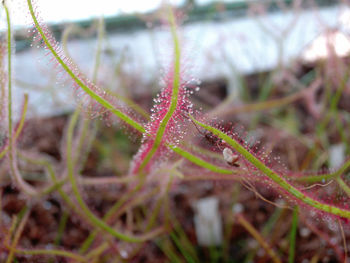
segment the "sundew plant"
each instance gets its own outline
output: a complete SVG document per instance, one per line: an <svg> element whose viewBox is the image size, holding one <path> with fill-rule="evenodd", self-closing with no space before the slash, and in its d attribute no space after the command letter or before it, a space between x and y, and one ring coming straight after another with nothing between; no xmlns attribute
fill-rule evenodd
<svg viewBox="0 0 350 263"><path fill-rule="evenodd" d="M25 204L19 212L8 218L1 216L1 261L6 262L29 262L35 260L47 259L51 262L143 262L141 255L151 244L164 254L169 262L233 262L234 256L229 253L231 229L238 225L250 235L262 249L266 261L281 262L295 262L299 221L302 221L332 248L337 260L347 262L347 234L350 215L350 191L346 177L350 163L349 158L339 167L329 172L299 168L290 170L268 149L258 144L252 144L243 133L236 130L239 123L226 123L209 111L200 110L192 101L192 97L199 89L188 76L183 60L183 47L187 44L182 42L180 24L177 20L176 12L170 5L163 8L166 26L172 40L172 51L168 54L171 64L166 67L159 93L155 96L153 107L147 112L130 99L111 92L98 83L97 73L100 62L97 53L94 73L91 79L81 71L62 44L57 41L47 25L40 18L40 7L31 0L27 0L25 6L32 20L31 37L33 46L44 49L61 82L70 86L76 100L76 109L70 116L69 121L62 137L61 160L57 162L39 153L27 153L21 149L19 141L26 133L25 125L29 96L24 96L19 121L14 124L12 95L14 44L13 31L11 27L11 10L6 0L1 3L6 17L7 31L1 35L0 50L0 96L1 146L0 151L1 179L5 182L9 177L13 185L25 198ZM181 221L173 210L172 197L179 185L189 181L193 183L212 182L236 189L238 184L254 193L255 197L278 211L265 222L267 226L277 222L282 210L290 215L288 234L284 235L286 246L274 247L264 228L260 230L250 223L241 209L232 209L227 215L223 248L209 248L209 260L203 258L196 243L181 226ZM348 114L343 118L338 106L342 93L346 91L349 72L347 67L339 81L330 86L321 71L301 90L287 97L247 103L240 108L233 107L232 114L238 115L250 111L262 111L269 108L286 106L300 99L312 101L322 80L327 89L324 102L324 111L329 113L319 126L318 135L322 138L309 147L309 160L327 149L318 145L324 143L328 125L334 122L341 134L343 142L348 145ZM97 176L89 178L83 175L98 127L103 130L103 121L99 124L99 119L105 120L122 129L123 133L134 138L132 145L139 147L133 157L129 159L129 170L122 176ZM57 199L62 211L54 239L45 247L21 242L35 215L35 207L52 198ZM88 229L85 237L78 246L67 248L59 245L71 218ZM107 187L113 186L119 198L109 199L108 209L98 210L93 202L94 196L86 190L92 186L104 192ZM45 181L35 182L23 176L22 171L25 164L40 168L47 175ZM331 225L337 239L332 239L319 224ZM103 22L99 23L98 41L102 41ZM280 199L263 196L266 191L273 193ZM118 167L118 159L113 159L114 165ZM254 257L256 253L251 251L248 256ZM230 195L234 200L240 197ZM1 190L4 196L7 190Z"/></svg>

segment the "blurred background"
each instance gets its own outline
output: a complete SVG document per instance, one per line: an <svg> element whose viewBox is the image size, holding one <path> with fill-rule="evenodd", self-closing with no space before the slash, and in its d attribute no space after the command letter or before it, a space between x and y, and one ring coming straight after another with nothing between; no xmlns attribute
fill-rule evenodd
<svg viewBox="0 0 350 263"><path fill-rule="evenodd" d="M177 14L183 52L183 69L187 78L200 81L207 87L197 94L205 105L215 106L228 95L234 96L237 101L247 99L247 90L242 81L242 77L248 77L249 89L256 89L258 85L251 76L257 76L278 70L273 77L282 79L282 70L307 64L314 63L318 60L327 57L331 45L338 56L346 56L350 49L350 43L348 37L350 18L349 7L342 1L317 0L309 1L238 1L181 0L172 2L179 9ZM65 43L70 56L87 76L91 77L94 65L94 57L97 50L97 31L99 20L103 19L104 27L100 68L98 76L98 82L124 95L132 95L136 102L149 98L159 89L158 83L169 67L172 57L172 43L162 12L162 1L101 1L97 4L93 1L77 1L37 1L40 15L44 22L49 24L56 38L61 41L66 31ZM29 91L31 112L42 115L56 114L72 108L73 104L69 89L51 68L57 66L47 61L44 51L31 43L32 39L28 38L28 27L31 23L26 13L26 7L16 1L13 5L14 14L12 20L17 31L15 35L17 56L15 65L16 91L16 101L20 100L23 89ZM214 96L206 95L215 92Z"/></svg>

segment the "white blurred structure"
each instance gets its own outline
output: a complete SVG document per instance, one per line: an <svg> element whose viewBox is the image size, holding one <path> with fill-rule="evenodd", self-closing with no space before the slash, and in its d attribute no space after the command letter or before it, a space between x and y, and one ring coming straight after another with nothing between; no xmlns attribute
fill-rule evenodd
<svg viewBox="0 0 350 263"><path fill-rule="evenodd" d="M314 62L321 59L325 59L331 55L335 55L339 57L344 57L349 55L350 51L350 39L348 35L340 31L329 31L318 36L305 51L302 56L303 59L308 62Z"/></svg>
<svg viewBox="0 0 350 263"><path fill-rule="evenodd" d="M218 208L218 199L215 197L207 197L209 198L204 198L197 201L194 206L195 212L194 220L195 228L198 244L201 246L205 246L222 245L222 220Z"/></svg>
<svg viewBox="0 0 350 263"><path fill-rule="evenodd" d="M345 144L339 143L341 144L332 145L329 150L329 160L330 164L329 164L331 168L339 168L345 161L345 151L346 149Z"/></svg>

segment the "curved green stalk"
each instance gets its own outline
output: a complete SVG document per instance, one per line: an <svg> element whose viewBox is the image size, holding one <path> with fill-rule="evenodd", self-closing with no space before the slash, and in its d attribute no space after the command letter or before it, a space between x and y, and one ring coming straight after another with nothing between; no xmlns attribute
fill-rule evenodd
<svg viewBox="0 0 350 263"><path fill-rule="evenodd" d="M171 99L171 103L169 109L160 124L153 144L151 150L147 154L143 160L139 168L138 172L142 172L145 167L149 162L159 147L166 129L167 125L173 114L176 110L178 102L178 97L180 85L180 45L177 34L176 29L176 25L174 15L170 6L169 9L169 20L171 27L171 31L173 39L174 45L174 62L173 83Z"/></svg>
<svg viewBox="0 0 350 263"><path fill-rule="evenodd" d="M106 223L114 218L119 216L127 210L127 208L131 208L136 205L140 203L145 201L146 199L159 193L159 189L158 187L148 193L139 195L139 191L144 184L141 180L136 187L126 194L115 203L107 212L104 216L103 219ZM83 243L80 249L80 253L84 253L88 250L95 238L98 233L98 229L95 229L88 237ZM144 230L148 232L143 235L143 240L149 239L158 235L163 232L162 228L157 228L151 231L148 230L151 230L147 228ZM138 196L134 199L132 199L128 204L127 202L133 195Z"/></svg>
<svg viewBox="0 0 350 263"><path fill-rule="evenodd" d="M76 76L65 62L61 58L56 51L43 31L35 15L32 4L31 0L27 0L28 5L31 16L34 22L36 28L39 33L45 44L57 61L75 82L78 86L82 88L89 96L95 100L101 105L110 111L121 119L128 124L143 134L145 131L144 127L134 120L117 109L106 100L100 96L91 89L86 85L84 83L81 79Z"/></svg>
<svg viewBox="0 0 350 263"><path fill-rule="evenodd" d="M77 206L76 204L72 202L70 197L61 189L61 186L66 182L67 178L61 179L61 181L58 181L55 174L52 166L51 163L46 160L34 159L29 159L28 157L22 156L20 156L24 159L34 164L45 166L51 178L54 183L52 186L46 189L42 192L39 194L43 195L47 194L49 191L56 190L56 188L61 196L71 209L78 213L81 216L89 220L90 219L89 215L92 214L92 216L94 216L90 210L89 213L86 213L86 210L81 211ZM144 238L142 238L140 242L145 240L149 236L144 236ZM96 226L101 228L99 225Z"/></svg>
<svg viewBox="0 0 350 263"><path fill-rule="evenodd" d="M52 165L48 160L35 158L37 159L35 159L29 158L18 152L19 157L28 162L37 165L44 166L51 179L53 183L53 185L45 189L41 192L40 191L39 195L43 195L47 194L52 191L57 189L59 193L63 199L67 204L67 205L82 216L84 216L79 209L77 209L75 204L71 201L70 197L62 190L61 186L62 186L66 183L67 179L65 178L58 180L55 174L54 169Z"/></svg>
<svg viewBox="0 0 350 263"><path fill-rule="evenodd" d="M350 218L350 211L342 209L338 207L319 202L306 195L296 188L290 184L283 178L264 164L264 163L257 158L246 149L238 142L234 139L217 129L213 127L200 122L190 116L190 117L195 123L214 134L227 143L235 150L239 153L250 163L267 176L279 186L293 196L304 203L317 209L325 212L346 218Z"/></svg>
<svg viewBox="0 0 350 263"><path fill-rule="evenodd" d="M106 222L113 216L120 207L126 203L126 201L139 191L142 188L144 181L140 181L133 190L130 191L117 201L107 212L103 217L103 220ZM98 229L93 230L88 237L83 243L80 249L80 253L84 253L88 250L95 238L98 233Z"/></svg>
<svg viewBox="0 0 350 263"><path fill-rule="evenodd" d="M77 121L80 113L78 108L74 113L71 119L68 127L67 140L67 167L68 177L70 181L74 195L79 205L82 209L87 218L89 219L92 224L104 230L109 233L113 236L122 240L130 242L141 242L146 241L141 238L120 233L108 225L102 220L95 216L90 210L84 201L79 191L77 183L74 174L74 167L72 151L72 145L74 128Z"/></svg>
<svg viewBox="0 0 350 263"><path fill-rule="evenodd" d="M119 209L124 205L125 205L128 199L131 199L132 195L137 194L138 191L143 187L144 183L142 180L132 191L125 195L116 202L108 211L104 216L103 219L106 222L112 218L112 216L114 216L118 209ZM97 229L95 229L88 237L84 242L80 249L80 252L83 253L87 251L91 245L95 238L98 233ZM133 205L134 202L139 200L137 199L145 200L146 198L149 194L146 194L146 196L140 196L136 199L135 199L128 204L129 207ZM153 225L155 218L155 217L146 225L145 231L149 231L150 229ZM178 162L172 167L171 171L174 172L175 167L180 163ZM151 195L155 194L160 191L158 190L160 189L156 188L154 193L151 192ZM122 211L126 209L126 205L123 209L119 210L119 213L124 212ZM168 191L170 186L168 183L167 191ZM161 201L162 199L163 198L159 199ZM159 210L158 212L155 214L158 214ZM152 215L155 216L154 214Z"/></svg>

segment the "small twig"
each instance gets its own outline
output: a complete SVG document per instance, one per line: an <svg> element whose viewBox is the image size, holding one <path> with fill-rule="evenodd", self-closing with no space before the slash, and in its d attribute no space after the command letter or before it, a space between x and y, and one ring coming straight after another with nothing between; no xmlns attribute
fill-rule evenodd
<svg viewBox="0 0 350 263"><path fill-rule="evenodd" d="M344 263L347 263L348 254L347 247L347 243L343 227L340 220L339 219L338 217L337 220L337 221L340 229L343 242L344 252Z"/></svg>
<svg viewBox="0 0 350 263"><path fill-rule="evenodd" d="M318 183L311 185L307 187L301 188L301 190L308 190L318 186L321 187L325 187L329 185L335 181L333 180L331 180L331 181L325 184L318 184Z"/></svg>
<svg viewBox="0 0 350 263"><path fill-rule="evenodd" d="M269 203L270 204L279 208L286 209L291 209L291 207L282 205L279 204L269 200L262 196L257 190L248 180L244 179L242 179L241 182L244 187L251 191L259 198L265 202Z"/></svg>
<svg viewBox="0 0 350 263"><path fill-rule="evenodd" d="M95 177L91 178L87 177L80 177L79 180L81 184L86 185L103 185L118 184L122 184L129 183L134 180L135 180L135 176L125 176L123 177Z"/></svg>
<svg viewBox="0 0 350 263"><path fill-rule="evenodd" d="M271 258L273 262L277 263L281 263L282 262L279 258L275 252L270 246L264 239L256 229L245 219L243 215L239 214L236 215L236 216L239 223L252 235L255 239L264 249Z"/></svg>

